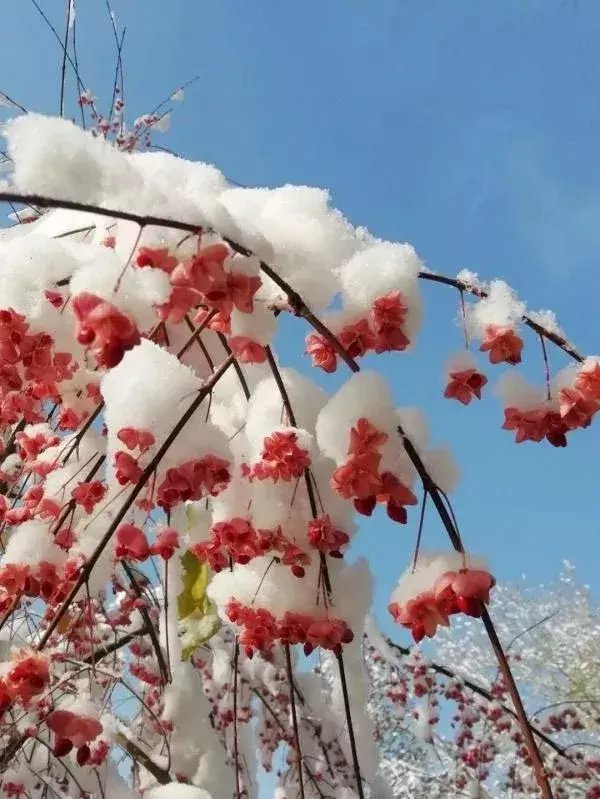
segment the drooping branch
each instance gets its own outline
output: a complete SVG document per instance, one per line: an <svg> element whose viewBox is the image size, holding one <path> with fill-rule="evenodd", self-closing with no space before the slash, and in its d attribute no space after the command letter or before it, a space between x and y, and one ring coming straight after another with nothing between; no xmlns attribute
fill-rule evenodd
<svg viewBox="0 0 600 799"><path fill-rule="evenodd" d="M144 227L149 226L166 227L194 234L199 233L203 225L151 215L145 215L62 199L12 192L0 192L0 201L26 204L44 208L60 208L130 221ZM271 266L259 258L261 270L286 294L288 305L295 315L302 317L320 334L325 337L340 357L352 371L358 371L358 366L341 343L312 311L302 298L284 278ZM579 363L585 359L566 339L541 325L526 314L523 318L523 322L538 334L542 335ZM484 290L457 279L421 270L419 279L445 284L483 299L488 295ZM228 237L222 236L223 240L237 253L247 256L255 255L251 250Z"/></svg>

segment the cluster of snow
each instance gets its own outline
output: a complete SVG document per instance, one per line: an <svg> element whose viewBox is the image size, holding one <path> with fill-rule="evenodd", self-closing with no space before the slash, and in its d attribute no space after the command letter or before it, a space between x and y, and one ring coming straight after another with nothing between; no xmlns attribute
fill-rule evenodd
<svg viewBox="0 0 600 799"><path fill-rule="evenodd" d="M489 326L516 328L525 312L526 304L518 299L513 289L502 280L494 280L489 285L487 297L467 306L466 323L470 338L483 338L486 330Z"/></svg>

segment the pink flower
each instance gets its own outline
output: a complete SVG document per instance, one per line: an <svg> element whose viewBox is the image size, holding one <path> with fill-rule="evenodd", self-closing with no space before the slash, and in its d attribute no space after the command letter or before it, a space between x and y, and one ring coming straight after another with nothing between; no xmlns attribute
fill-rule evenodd
<svg viewBox="0 0 600 799"><path fill-rule="evenodd" d="M262 284L261 278L255 274L251 276L241 273L232 272L227 275L227 287L231 304L241 312L250 314L253 310L253 300L254 296Z"/></svg>
<svg viewBox="0 0 600 799"><path fill-rule="evenodd" d="M444 397L456 399L464 405L468 405L474 397L481 400L481 390L488 381L486 377L475 369L468 369L458 372L450 372L449 379L444 392Z"/></svg>
<svg viewBox="0 0 600 799"><path fill-rule="evenodd" d="M78 715L68 710L59 710L52 711L46 721L48 727L55 735L61 739L66 739L70 741L74 747L78 748L95 740L102 731L102 724L97 719L88 716Z"/></svg>
<svg viewBox="0 0 600 799"><path fill-rule="evenodd" d="M123 427L118 431L117 436L128 449L134 450L138 447L142 453L150 448L155 442L155 436L149 431L131 427Z"/></svg>
<svg viewBox="0 0 600 799"><path fill-rule="evenodd" d="M111 368L117 365L122 359L125 352L139 343L141 338L135 323L128 316L106 301L90 293L84 292L72 298L72 308L78 323L77 330L77 340L83 345L90 347L99 365L106 368Z"/></svg>
<svg viewBox="0 0 600 799"><path fill-rule="evenodd" d="M146 536L142 530L131 524L125 523L120 525L116 532L115 558L139 561L145 561L150 555L150 548Z"/></svg>
<svg viewBox="0 0 600 799"><path fill-rule="evenodd" d="M464 568L458 571L447 572L436 580L434 588L434 595L438 604L447 607L450 613L458 611L473 617L480 617L482 604L488 604L490 591L495 584L494 577L485 570Z"/></svg>
<svg viewBox="0 0 600 799"><path fill-rule="evenodd" d="M166 528L159 533L156 538L150 549L151 554L160 556L165 561L170 559L173 555L175 551L179 546L179 535L177 531L171 528Z"/></svg>
<svg viewBox="0 0 600 799"><path fill-rule="evenodd" d="M24 654L5 675L10 694L26 705L37 695L41 693L50 681L49 662L45 656L37 654L28 655Z"/></svg>
<svg viewBox="0 0 600 799"><path fill-rule="evenodd" d="M387 294L375 300L372 306L370 315L376 338L374 349L378 353L389 351L404 351L411 342L402 329L408 309L405 299L400 291L395 291Z"/></svg>
<svg viewBox="0 0 600 799"><path fill-rule="evenodd" d="M348 544L350 540L348 534L336 528L333 524L328 515L318 517L308 523L308 539L310 544L318 550L334 556L341 556L341 548Z"/></svg>
<svg viewBox="0 0 600 799"><path fill-rule="evenodd" d="M313 333L306 337L306 348L305 352L311 357L312 365L320 368L329 373L335 372L337 367L337 354L335 350L327 340L319 334Z"/></svg>
<svg viewBox="0 0 600 799"><path fill-rule="evenodd" d="M142 470L136 459L129 454L123 451L117 451L115 454L116 478L120 485L134 484L138 481L142 474Z"/></svg>
<svg viewBox="0 0 600 799"><path fill-rule="evenodd" d="M596 362L590 365L584 365L578 373L575 382L575 389L581 392L584 397L591 401L600 401L600 362Z"/></svg>
<svg viewBox="0 0 600 799"><path fill-rule="evenodd" d="M348 499L352 498L363 499L376 495L380 492L382 485L378 470L382 456L375 452L364 452L366 453L351 456L347 462L335 470L332 477L332 487L341 496Z"/></svg>
<svg viewBox="0 0 600 799"><path fill-rule="evenodd" d="M506 362L515 365L521 362L521 353L523 346L523 340L516 334L512 328L495 325L488 325L485 330L484 338L480 347L481 352L489 351L489 359L492 364L497 364L502 362Z"/></svg>
<svg viewBox="0 0 600 799"><path fill-rule="evenodd" d="M342 645L350 643L354 637L352 631L344 621L337 619L312 620L306 632L306 641L304 650L307 655L311 653L315 647L319 647L340 654L342 650Z"/></svg>
<svg viewBox="0 0 600 799"><path fill-rule="evenodd" d="M559 393L560 416L564 423L571 429L588 427L591 422L594 415L600 406L600 400L596 399L590 399L582 392L576 389L563 388Z"/></svg>
<svg viewBox="0 0 600 799"><path fill-rule="evenodd" d="M107 488L101 481L91 481L89 482L81 482L71 491L71 495L77 505L81 506L87 514L91 514L96 504L102 500L106 494Z"/></svg>
<svg viewBox="0 0 600 799"><path fill-rule="evenodd" d="M515 442L520 443L527 440L539 442L546 438L553 446L560 447L566 446L566 433L570 429L558 412L550 410L546 407L536 408L524 411L511 407L505 409L505 421L501 428L516 431Z"/></svg>
<svg viewBox="0 0 600 799"><path fill-rule="evenodd" d="M191 288L174 286L167 301L156 306L156 309L159 319L166 322L177 323L181 322L187 313L199 303L200 299L198 292Z"/></svg>
<svg viewBox="0 0 600 799"><path fill-rule="evenodd" d="M351 429L350 434L350 442L347 454L356 455L369 452L377 449L385 443L388 439L388 435L377 428L366 418L361 417Z"/></svg>
<svg viewBox="0 0 600 799"><path fill-rule="evenodd" d="M202 294L207 300L211 297L218 302L220 298L227 294L227 280L223 262L229 257L229 248L223 244L215 244L203 249L197 254L177 266L171 274L171 281L173 286L191 288Z"/></svg>
<svg viewBox="0 0 600 799"><path fill-rule="evenodd" d="M159 248L141 247L138 252L136 260L137 267L149 267L158 269L168 274L172 273L178 262L174 256L169 255L169 248Z"/></svg>
<svg viewBox="0 0 600 799"><path fill-rule="evenodd" d="M381 475L382 487L380 491L377 495L377 501L381 503L386 503L388 516L393 520L399 523L407 524L407 514L405 506L417 504L417 499L411 489L406 486L391 472L386 472Z"/></svg>
<svg viewBox="0 0 600 799"><path fill-rule="evenodd" d="M367 319L361 319L351 325L347 325L338 333L337 338L349 355L354 358L360 357L366 354L369 350L374 349L376 342L376 336L370 328Z"/></svg>
<svg viewBox="0 0 600 799"><path fill-rule="evenodd" d="M264 439L264 446L261 455L261 461L253 468L252 475L260 480L271 479L275 482L279 480L288 481L299 478L310 465L310 458L307 451L299 446L297 434L292 431L287 432L276 432Z"/></svg>
<svg viewBox="0 0 600 799"><path fill-rule="evenodd" d="M441 610L432 593L424 592L414 599L410 600L403 605L393 602L387 608L397 623L411 630L414 640L419 643L425 636L433 637L437 630L438 626L449 626L448 615Z"/></svg>
<svg viewBox="0 0 600 799"><path fill-rule="evenodd" d="M264 363L266 360L266 351L264 347L255 341L245 336L232 336L228 342L230 347L237 359L241 363L248 363L253 364Z"/></svg>

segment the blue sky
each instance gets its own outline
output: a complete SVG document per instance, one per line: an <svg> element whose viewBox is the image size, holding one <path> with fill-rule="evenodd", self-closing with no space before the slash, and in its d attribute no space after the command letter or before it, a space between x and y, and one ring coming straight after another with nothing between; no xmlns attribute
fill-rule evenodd
<svg viewBox="0 0 600 799"><path fill-rule="evenodd" d="M301 3L233 0L114 1L118 24L127 26L125 95L133 119L187 79L200 75L177 111L164 144L189 157L213 162L232 178L246 185L274 185L290 182L330 187L334 203L355 223L368 226L377 236L412 242L431 269L452 274L466 266L486 278L505 277L533 309L553 308L573 342L586 354L599 349L600 231L600 132L599 73L600 5L582 0L427 1L381 0L305 0ZM490 392L482 403L466 408L442 399L442 366L447 355L461 346L460 330L454 325L457 295L445 288L425 284L426 321L414 354L380 358L400 405L422 405L430 419L433 441L450 443L464 472L454 503L467 545L488 556L498 579L545 581L557 575L563 557L575 563L580 578L593 584L600 559L600 524L597 509L599 424L573 435L566 451L533 444L513 445L510 433L500 430L501 408ZM57 111L60 51L28 0L4 8L0 56L0 88L31 109ZM382 616L393 583L410 556L417 512L406 529L378 517L363 525L354 551L368 556L377 577L376 608ZM115 58L103 1L79 0L80 59L83 79L97 96L109 100ZM288 320L282 333L282 361L307 368L301 356L302 323ZM526 372L536 380L543 380L541 353L535 337L526 337ZM64 0L39 0L43 8L63 30ZM425 545L446 545L432 512L428 515ZM564 362L551 352L553 368Z"/></svg>

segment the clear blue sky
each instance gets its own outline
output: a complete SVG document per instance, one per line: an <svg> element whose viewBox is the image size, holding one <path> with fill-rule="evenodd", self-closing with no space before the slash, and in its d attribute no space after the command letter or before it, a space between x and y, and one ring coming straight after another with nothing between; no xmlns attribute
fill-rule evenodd
<svg viewBox="0 0 600 799"><path fill-rule="evenodd" d="M334 201L354 223L365 225L380 237L411 241L431 268L453 274L465 266L488 278L504 276L535 309L552 307L572 340L584 353L600 352L600 161L597 154L600 137L600 5L592 0L438 0L304 0L300 2L253 0L114 0L118 23L127 25L125 97L131 101L130 119L145 111L184 80L199 74L163 143L187 156L215 162L228 176L248 186L294 182L330 187ZM467 544L488 556L499 579L548 580L558 573L562 557L572 560L583 580L594 583L600 561L599 481L598 452L600 423L573 435L566 451L533 444L513 445L510 433L500 430L501 408L490 392L483 403L465 408L440 398L444 357L461 346L460 330L453 325L457 296L445 288L425 285L426 321L415 353L382 359L400 405L422 405L430 417L433 440L451 444L464 471L455 506ZM60 52L28 0L3 7L0 55L0 87L28 107L47 112L57 111ZM414 538L416 511L407 529L378 518L363 525L354 551L367 554L378 577L376 607L381 613L397 574L405 567ZM108 101L115 58L102 0L79 0L80 54L83 78L96 95ZM541 355L535 339L527 337L527 373L543 380ZM64 0L39 0L53 21L63 28ZM283 342L299 348L301 322L286 323ZM433 514L428 515L425 544L444 543ZM290 348L283 360L306 365ZM553 367L563 362L552 353Z"/></svg>

